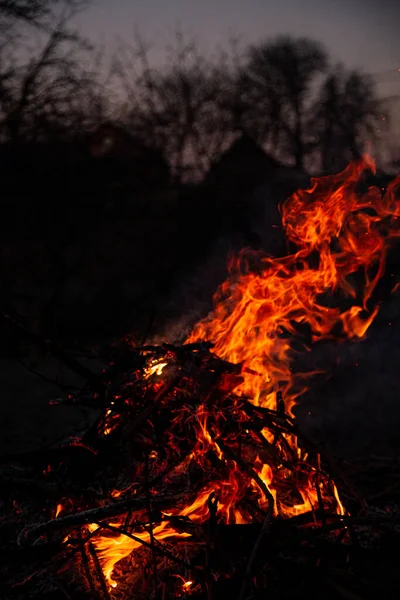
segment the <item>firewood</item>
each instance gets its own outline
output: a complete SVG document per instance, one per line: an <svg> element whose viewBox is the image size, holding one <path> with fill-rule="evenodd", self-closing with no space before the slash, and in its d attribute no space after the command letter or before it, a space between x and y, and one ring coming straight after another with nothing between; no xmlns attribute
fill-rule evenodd
<svg viewBox="0 0 400 600"><path fill-rule="evenodd" d="M240 365L232 365L212 355L212 346L199 344L177 347L170 345L131 348L123 344L121 350L112 350L119 361L100 377L103 393L99 393L99 378L92 378L72 399L72 403L99 402L99 417L77 440L22 457L11 457L3 463L1 473L7 517L2 530L5 534L0 552L4 564L3 573L8 582L15 578L15 566L23 556L27 567L20 589L37 586L47 570L40 567L47 560L49 577L63 566L53 580L64 597L73 596L74 584L62 574L69 574L89 589L91 597L107 598L112 597L109 575L99 540L125 539L143 563L141 574L129 583L131 593L139 593L142 577L151 577L154 594L160 585L175 595L172 572L182 577L181 585L190 580L181 575L190 570L194 588L216 598L232 589L243 600L251 595L254 581L262 575L261 563L277 575L282 569L282 555L307 578L300 566L302 562L315 573L311 564L328 552L331 563L343 566L346 556L362 556L360 532L370 531L370 540L383 538L390 531L394 535L400 521L399 513L350 516L336 513L337 505L333 480L339 483L349 505L366 507L349 476L350 464L338 465L313 441L304 436L294 419L285 412L283 398L278 400L276 410L255 406L244 395L236 396L234 390L240 380ZM223 496L240 483L244 486L235 510L246 516L247 525L224 521L232 512L222 516ZM303 501L299 489L315 494L300 512L286 518L273 518L275 513ZM201 518L184 509L196 502L203 489L207 490L202 503L204 514ZM292 435L301 440L302 456L295 452L289 442ZM160 539L158 531L169 530L175 543ZM367 472L361 464L352 466L354 474ZM261 477L258 465L265 463L269 467ZM50 508L46 518L42 508L47 502ZM273 477L275 489L271 491L268 477ZM122 583L118 598L125 600ZM43 460L51 468L41 472ZM92 462L83 460L86 453L94 458ZM75 461L77 449L77 443L81 458ZM134 368L125 370L131 359ZM378 470L384 462L375 461ZM330 582L318 583L330 588Z"/></svg>

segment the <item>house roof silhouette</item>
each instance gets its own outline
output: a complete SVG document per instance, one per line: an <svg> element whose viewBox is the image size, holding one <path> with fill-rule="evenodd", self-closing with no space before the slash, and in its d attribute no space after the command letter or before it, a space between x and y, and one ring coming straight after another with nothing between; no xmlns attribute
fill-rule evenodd
<svg viewBox="0 0 400 600"><path fill-rule="evenodd" d="M236 187L242 185L255 185L260 181L264 180L271 173L279 169L285 168L283 164L278 161L268 154L250 135L244 133L234 141L230 147L211 168L206 176L205 182L218 185L230 184Z"/></svg>

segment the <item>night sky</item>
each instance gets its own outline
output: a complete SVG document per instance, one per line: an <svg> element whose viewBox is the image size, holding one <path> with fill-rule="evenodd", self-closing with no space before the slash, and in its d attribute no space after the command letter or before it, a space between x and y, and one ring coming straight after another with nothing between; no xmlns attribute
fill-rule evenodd
<svg viewBox="0 0 400 600"><path fill-rule="evenodd" d="M79 17L81 29L92 38L112 43L117 35L129 40L134 26L148 39L161 44L171 30L179 24L184 31L195 34L203 44L212 47L225 41L231 33L242 35L245 41L252 41L282 33L309 36L324 42L330 52L340 60L351 66L361 67L371 73L400 68L400 0L394 0L172 0L93 0L91 7Z"/></svg>
<svg viewBox="0 0 400 600"><path fill-rule="evenodd" d="M90 8L78 17L77 24L82 32L95 42L105 44L111 51L117 39L132 40L134 30L139 31L141 35L155 47L152 54L153 59L162 62L164 45L173 40L173 33L178 27L190 36L195 36L201 49L211 52L218 46L225 46L230 36L240 36L243 43L266 39L282 33L297 36L307 36L324 43L333 60L343 62L346 66L359 68L376 77L379 95L394 97L393 119L391 137L400 131L400 11L400 0L93 0Z"/></svg>

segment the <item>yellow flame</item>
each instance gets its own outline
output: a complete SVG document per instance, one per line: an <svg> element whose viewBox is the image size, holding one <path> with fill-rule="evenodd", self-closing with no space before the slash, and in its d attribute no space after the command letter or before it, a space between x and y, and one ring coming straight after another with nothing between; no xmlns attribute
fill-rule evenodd
<svg viewBox="0 0 400 600"><path fill-rule="evenodd" d="M400 178L391 184L383 197L377 188L372 188L362 197L357 192L357 185L366 168L374 170L373 161L367 156L339 174L313 180L311 188L294 193L282 206L282 217L287 239L298 248L293 254L280 258L244 253L230 263L230 275L215 295L214 312L196 326L187 343L208 340L214 342L213 353L233 363L243 365L242 377L233 391L238 395L242 394L256 405L276 410L276 391L283 390L286 403L285 409L290 415L300 393L307 389L303 379L296 378L292 373L293 341L300 325L305 325L312 341L332 337L339 326L347 338L362 338L376 316L379 308L367 309L376 285L384 270L388 242L399 235L400 202L397 198ZM205 410L198 406L196 431L198 435L193 451L177 468L182 470L192 459L200 463L211 449L229 469L226 480L207 483L189 506L170 511L166 516L184 516L198 524L209 518L208 501L211 493L218 494L217 514L228 523L248 523L251 519L239 505L250 484L263 509L268 501L258 482L242 474L233 460L228 460L210 433ZM322 498L341 515L345 514L337 489L319 480L319 471L310 467L310 472L297 474L296 465L290 468L275 465L274 470L258 456L252 466L275 500L275 516L291 517L319 507L320 496L329 493L329 498ZM97 533L95 525L93 542L106 578L112 587L118 585L112 576L116 564L141 546L141 542L150 543L150 533L146 530L134 534L135 540L124 534L102 530ZM298 447L296 435L282 434L280 442L275 440L275 433L266 428L261 432L269 444L287 446L299 462L307 460ZM190 537L190 533L178 531L167 520L153 527L154 537L157 541ZM346 304L334 307L321 301L327 291L331 296L338 289L346 299ZM161 375L168 362L153 361L146 369L145 376ZM295 504L286 504L289 493L280 495L280 484L284 490L292 486L296 500ZM360 291L352 282L352 277L361 270L365 281ZM259 271L250 268L253 260L258 260ZM191 588L191 580L181 586Z"/></svg>
<svg viewBox="0 0 400 600"><path fill-rule="evenodd" d="M149 378L153 375L155 375L159 376L162 374L163 370L168 363L166 362L155 362L155 363L146 368L144 372L145 372L145 378Z"/></svg>

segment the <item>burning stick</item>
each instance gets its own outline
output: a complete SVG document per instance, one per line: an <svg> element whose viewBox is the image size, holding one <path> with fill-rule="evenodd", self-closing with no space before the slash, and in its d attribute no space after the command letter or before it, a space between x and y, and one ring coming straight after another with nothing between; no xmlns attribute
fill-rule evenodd
<svg viewBox="0 0 400 600"><path fill-rule="evenodd" d="M84 543L82 534L80 531L79 540L79 545L82 561L83 566L89 586L93 595L96 596L96 586L92 574L86 550L86 544Z"/></svg>
<svg viewBox="0 0 400 600"><path fill-rule="evenodd" d="M152 509L150 496L149 483L149 457L146 453L145 462L145 481L146 501L146 505L149 522L148 531L149 529L151 548L152 553L153 573L153 577L154 593L156 593L158 578L157 562L156 558L155 541L153 526Z"/></svg>
<svg viewBox="0 0 400 600"><path fill-rule="evenodd" d="M267 535L270 529L274 510L274 498L267 486L253 469L241 458L234 453L222 440L218 440L218 444L226 455L236 462L257 484L268 500L268 511L263 523L261 530L252 551L247 564L245 575L239 598L239 600L243 600L247 585L252 575L254 564L265 536Z"/></svg>
<svg viewBox="0 0 400 600"><path fill-rule="evenodd" d="M42 523L24 528L18 536L18 545L23 546L28 543L30 543L38 537L49 531L53 532L62 531L100 521L109 517L114 517L125 513L131 508L140 509L146 506L146 498L133 498L128 500L124 500L105 506L81 511L61 517ZM163 506L170 504L172 500L176 502L178 496L168 497L161 498L157 497L153 499L153 504Z"/></svg>
<svg viewBox="0 0 400 600"><path fill-rule="evenodd" d="M97 575L100 582L101 587L103 595L106 600L111 600L111 599L104 576L103 572L101 568L97 554L91 542L89 542L88 545L89 551L94 563L96 570Z"/></svg>
<svg viewBox="0 0 400 600"><path fill-rule="evenodd" d="M214 539L217 519L216 520L218 504L218 495L214 492L212 492L209 497L207 502L209 513L209 518L207 524L207 548L205 569L206 575L206 579L205 583L206 587L207 600L213 600L213 586L212 571L214 563L215 545Z"/></svg>

